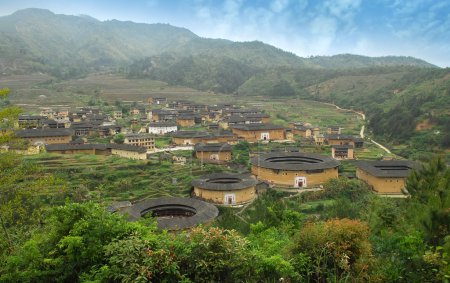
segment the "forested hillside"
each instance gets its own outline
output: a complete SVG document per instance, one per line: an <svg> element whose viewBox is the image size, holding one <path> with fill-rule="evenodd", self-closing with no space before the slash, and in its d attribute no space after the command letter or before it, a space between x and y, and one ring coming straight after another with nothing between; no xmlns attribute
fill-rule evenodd
<svg viewBox="0 0 450 283"><path fill-rule="evenodd" d="M8 16L0 17L0 34L2 41L0 48L0 65L3 74L36 72L37 71L46 72L60 78L71 78L108 67L125 67L137 60L149 60L142 58L168 53L176 57L176 61L185 61L187 56L214 58L212 65L216 65L224 60L235 60L249 68L263 68L281 66L317 68L342 68L399 65L408 65L428 67L433 65L421 60L404 57L372 58L361 56L347 55L326 57L303 58L261 42L234 42L229 40L200 38L189 30L164 24L143 24L113 20L104 22L85 16L77 16L57 15L47 10L37 9L25 9ZM134 75L145 75L146 68L140 70L138 61L132 70ZM167 72L168 65L162 65L160 72ZM212 85L204 80L201 85Z"/></svg>

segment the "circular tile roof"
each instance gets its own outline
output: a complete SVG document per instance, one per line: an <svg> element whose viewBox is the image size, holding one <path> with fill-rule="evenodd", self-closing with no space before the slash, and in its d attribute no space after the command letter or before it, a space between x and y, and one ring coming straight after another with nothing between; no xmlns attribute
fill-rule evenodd
<svg viewBox="0 0 450 283"><path fill-rule="evenodd" d="M190 216L171 216L157 217L158 228L170 230L178 230L190 228L200 224L207 223L215 219L219 214L217 207L209 203L197 199L191 198L167 197L162 197L164 198L150 199L139 202L121 211L122 214L128 215L130 221L136 221L146 214L153 212L160 212L165 210L169 211L171 210L181 211Z"/></svg>
<svg viewBox="0 0 450 283"><path fill-rule="evenodd" d="M326 169L338 167L340 164L340 162L330 157L317 154L310 153L296 152L272 152L270 153L264 153L252 158L251 161L252 165L265 168L283 170L290 170L294 171L299 170L309 170Z"/></svg>
<svg viewBox="0 0 450 283"><path fill-rule="evenodd" d="M254 186L257 184L257 180L253 176L249 174L242 174L220 173L214 173L212 174L204 175L197 179L192 181L192 185L199 188L204 189L218 191L222 191L239 190Z"/></svg>

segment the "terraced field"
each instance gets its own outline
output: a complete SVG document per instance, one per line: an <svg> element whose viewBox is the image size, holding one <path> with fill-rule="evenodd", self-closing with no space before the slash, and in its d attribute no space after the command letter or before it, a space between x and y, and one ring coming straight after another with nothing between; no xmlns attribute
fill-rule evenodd
<svg viewBox="0 0 450 283"><path fill-rule="evenodd" d="M211 172L222 170L219 166L201 166L196 163L184 165L174 165L168 162L132 160L111 156L89 155L75 155L41 154L28 157L42 167L43 173L52 173L66 182L69 195L78 201L93 200L107 204L115 201L126 200L135 201L147 198L154 198L164 196L188 196L190 192L190 182L197 176Z"/></svg>

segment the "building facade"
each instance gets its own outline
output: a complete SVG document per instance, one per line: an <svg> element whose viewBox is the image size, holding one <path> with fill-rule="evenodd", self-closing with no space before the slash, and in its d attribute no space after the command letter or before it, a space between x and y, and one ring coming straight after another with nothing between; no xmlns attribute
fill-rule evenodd
<svg viewBox="0 0 450 283"><path fill-rule="evenodd" d="M317 154L296 152L271 152L256 156L251 159L252 166L251 171L258 179L266 182L271 185L287 187L296 187L300 188L311 187L315 187L326 182L330 179L338 177L338 171L339 161L329 157Z"/></svg>
<svg viewBox="0 0 450 283"><path fill-rule="evenodd" d="M356 174L357 178L367 183L373 190L379 194L394 195L400 195L405 194L406 179L414 169L418 169L418 165L411 161L407 160L383 160L379 161L358 161L354 163L357 167Z"/></svg>
<svg viewBox="0 0 450 283"><path fill-rule="evenodd" d="M150 123L148 126L148 132L151 134L160 135L164 135L168 133L176 132L178 129L178 127L176 123L166 122L160 122L158 123Z"/></svg>
<svg viewBox="0 0 450 283"><path fill-rule="evenodd" d="M227 205L235 205L249 202L256 197L256 188L257 180L249 174L214 173L213 174L205 175L197 179L192 182L193 190L193 195L196 197L212 203Z"/></svg>
<svg viewBox="0 0 450 283"><path fill-rule="evenodd" d="M30 129L28 130L20 130L16 132L16 136L25 140L29 142L30 145L37 144L65 144L69 143L72 139L73 131L66 129Z"/></svg>
<svg viewBox="0 0 450 283"><path fill-rule="evenodd" d="M336 159L342 160L349 159L354 159L354 147L351 145L334 145L331 147L332 151L332 157Z"/></svg>
<svg viewBox="0 0 450 283"><path fill-rule="evenodd" d="M230 144L224 143L200 143L195 145L194 150L194 156L202 162L207 163L222 164L230 162L232 159L232 148Z"/></svg>
<svg viewBox="0 0 450 283"><path fill-rule="evenodd" d="M178 131L176 132L171 134L172 136L172 144L181 146L182 145L194 145L198 143L202 143L203 142L210 137L209 133L202 131Z"/></svg>
<svg viewBox="0 0 450 283"><path fill-rule="evenodd" d="M236 125L231 127L232 131L237 137L249 142L265 141L274 140L285 140L286 138L285 132L285 128L281 126L268 124L251 124L247 125Z"/></svg>
<svg viewBox="0 0 450 283"><path fill-rule="evenodd" d="M127 144L135 146L147 148L147 150L152 151L156 150L155 149L155 137L150 134L127 134L126 136L125 134L124 144Z"/></svg>

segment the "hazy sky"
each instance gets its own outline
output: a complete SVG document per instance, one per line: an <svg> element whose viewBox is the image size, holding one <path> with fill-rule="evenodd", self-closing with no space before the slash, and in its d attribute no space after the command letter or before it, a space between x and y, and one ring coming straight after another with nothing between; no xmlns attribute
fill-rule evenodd
<svg viewBox="0 0 450 283"><path fill-rule="evenodd" d="M372 56L398 55L413 56L443 67L450 66L450 0L272 0L256 0L252 1L236 0L77 0L0 0L0 15L8 15L19 9L34 7L48 9L56 13L73 15L84 14L92 16L100 20L114 19L148 23L164 23L187 28L202 37L223 38L238 41L262 41L304 57L314 55L329 55L348 53Z"/></svg>

